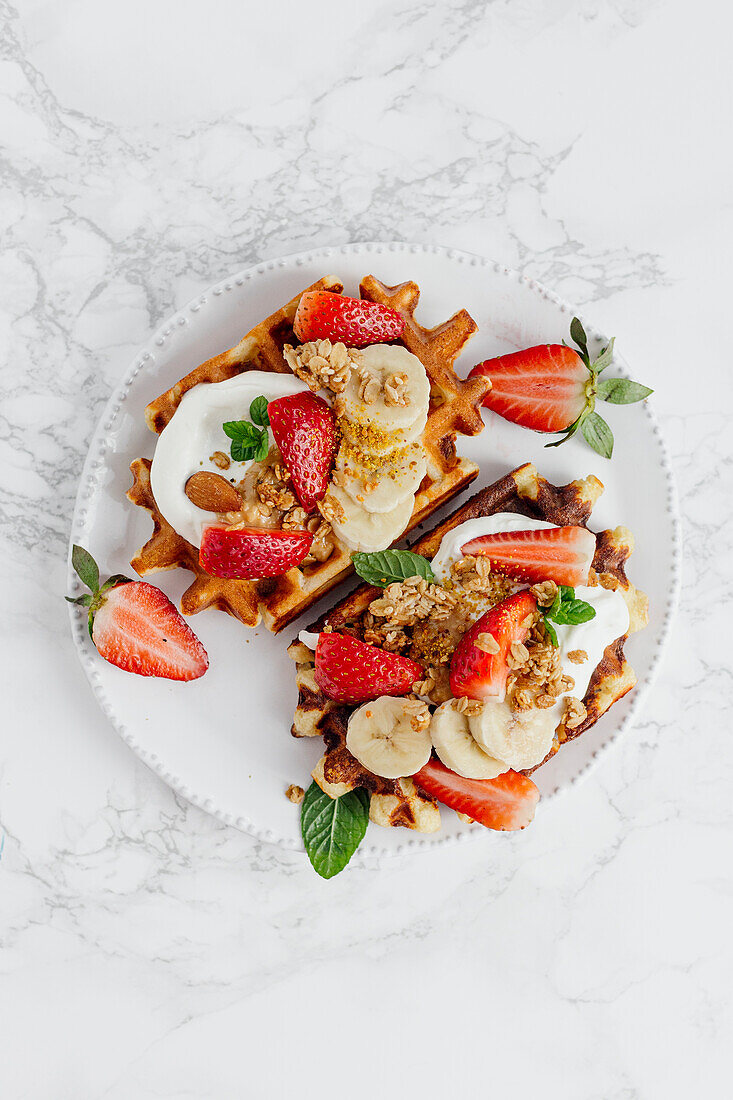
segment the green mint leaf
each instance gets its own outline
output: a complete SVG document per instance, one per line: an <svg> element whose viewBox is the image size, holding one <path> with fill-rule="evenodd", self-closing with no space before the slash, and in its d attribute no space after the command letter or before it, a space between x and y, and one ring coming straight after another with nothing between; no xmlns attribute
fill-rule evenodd
<svg viewBox="0 0 733 1100"><path fill-rule="evenodd" d="M269 452L269 438L267 430L263 429L259 442L256 447L253 457L255 461L260 462L264 461L266 459Z"/></svg>
<svg viewBox="0 0 733 1100"><path fill-rule="evenodd" d="M252 444L258 441L262 430L246 420L225 422L222 427L225 434L234 441L241 442L245 444Z"/></svg>
<svg viewBox="0 0 733 1100"><path fill-rule="evenodd" d="M557 634L554 628L551 624L547 616L546 616L543 621L544 628L553 646L557 648L559 645Z"/></svg>
<svg viewBox="0 0 733 1100"><path fill-rule="evenodd" d="M591 365L591 369L594 374L598 375L609 366L612 361L615 338L612 338L606 348L604 347Z"/></svg>
<svg viewBox="0 0 733 1100"><path fill-rule="evenodd" d="M600 455L608 459L612 458L614 443L614 438L610 427L600 415L594 411L584 420L581 430L586 442Z"/></svg>
<svg viewBox="0 0 733 1100"><path fill-rule="evenodd" d="M352 553L352 563L357 574L370 584L382 587L394 582L401 582L412 576L419 576L431 583L435 580L431 565L424 557L407 550L387 550L373 553L358 552Z"/></svg>
<svg viewBox="0 0 733 1100"><path fill-rule="evenodd" d="M575 625L587 622L595 618L596 612L594 608L587 602L580 600L571 599L563 603L554 617L554 621L559 625Z"/></svg>
<svg viewBox="0 0 733 1100"><path fill-rule="evenodd" d="M555 615L560 607L562 600L562 595L559 587L552 604L546 609L544 613L547 618L554 618Z"/></svg>
<svg viewBox="0 0 733 1100"><path fill-rule="evenodd" d="M570 326L570 334L572 339L580 350L580 354L587 366L591 365L587 345L587 337L583 326L579 318L573 317Z"/></svg>
<svg viewBox="0 0 733 1100"><path fill-rule="evenodd" d="M225 433L232 441L230 449L232 460L241 462L251 460L262 461L268 452L269 448L267 429L257 427L248 421L233 421L222 424Z"/></svg>
<svg viewBox="0 0 733 1100"><path fill-rule="evenodd" d="M255 424L267 427L269 426L269 418L267 410L268 402L264 396L258 396L251 404L249 410L250 418Z"/></svg>
<svg viewBox="0 0 733 1100"><path fill-rule="evenodd" d="M99 570L97 565L91 554L82 547L78 545L74 544L72 548L72 554L71 559L73 568L81 580L95 595L99 588Z"/></svg>
<svg viewBox="0 0 733 1100"><path fill-rule="evenodd" d="M600 399L615 404L628 404L642 401L652 393L652 389L630 380L621 378L609 378L599 382L597 392Z"/></svg>
<svg viewBox="0 0 733 1100"><path fill-rule="evenodd" d="M305 794L301 808L301 830L307 854L314 869L322 877L328 879L342 871L349 861L364 837L369 819L370 794L364 789L360 788L332 800L314 781Z"/></svg>
<svg viewBox="0 0 733 1100"><path fill-rule="evenodd" d="M574 587L562 585L560 585L558 589L561 601L571 600L575 598L575 591Z"/></svg>

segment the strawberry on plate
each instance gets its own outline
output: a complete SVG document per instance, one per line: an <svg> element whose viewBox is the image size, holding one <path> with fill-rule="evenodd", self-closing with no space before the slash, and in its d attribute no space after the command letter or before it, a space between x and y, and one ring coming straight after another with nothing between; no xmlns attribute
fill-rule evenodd
<svg viewBox="0 0 733 1100"><path fill-rule="evenodd" d="M587 584L589 570L596 550L596 537L586 528L578 526L566 526L555 528L520 530L483 535L471 540L461 548L462 555L488 557L492 569L519 581L531 584L549 579L559 585L574 586Z"/></svg>
<svg viewBox="0 0 733 1100"><path fill-rule="evenodd" d="M315 657L315 678L318 685L332 700L345 703L365 702L384 695L399 696L411 691L413 683L424 675L422 667L414 661L360 641L348 635L322 632L319 636Z"/></svg>
<svg viewBox="0 0 733 1100"><path fill-rule="evenodd" d="M206 672L209 664L208 656L202 644L174 606L161 590L144 581L133 581L123 575L114 575L100 586L98 565L87 551L76 545L72 548L72 564L79 577L92 592L75 598L65 597L68 601L88 608L90 636L101 656L123 670L140 675L187 681L199 678Z"/></svg>
<svg viewBox="0 0 733 1100"><path fill-rule="evenodd" d="M342 342L351 347L362 347L373 343L396 341L403 333L405 322L400 313L389 307L326 291L308 291L301 296L294 322L294 330L299 340L303 343L314 340L329 339L335 342Z"/></svg>
<svg viewBox="0 0 733 1100"><path fill-rule="evenodd" d="M325 497L337 447L337 440L334 414L329 405L321 398L309 392L303 392L274 400L268 403L267 410L270 426L301 505L308 512L312 512L316 502Z"/></svg>
<svg viewBox="0 0 733 1100"><path fill-rule="evenodd" d="M203 531L199 555L200 564L210 575L230 579L257 579L284 575L290 568L299 565L307 555L314 537L307 531L256 528L230 528L219 525L208 525Z"/></svg>
<svg viewBox="0 0 733 1100"><path fill-rule="evenodd" d="M525 828L532 821L539 798L539 790L530 778L510 770L491 780L467 779L450 770L436 759L431 759L421 770L414 774L413 780L424 792L451 808L468 816L488 828L501 831L519 830Z"/></svg>
<svg viewBox="0 0 733 1100"><path fill-rule="evenodd" d="M454 696L481 699L491 697L504 698L508 674L507 656L513 642L523 642L529 633L532 617L537 609L537 600L526 590L512 595L481 616L463 636L451 659L450 674L450 687ZM486 640L482 640L481 646L476 644L481 634L492 635L498 649L495 653L487 652Z"/></svg>
<svg viewBox="0 0 733 1100"><path fill-rule="evenodd" d="M572 318L570 333L579 350L564 344L544 344L479 363L469 374L489 376L493 388L484 396L483 404L506 419L533 430L546 433L563 432L562 437L546 446L558 446L579 431L590 446L604 457L611 458L614 444L612 429L595 410L596 399L615 404L628 404L643 400L652 393L651 389L625 378L600 378L602 372L612 363L614 339L591 361L585 331L579 318Z"/></svg>

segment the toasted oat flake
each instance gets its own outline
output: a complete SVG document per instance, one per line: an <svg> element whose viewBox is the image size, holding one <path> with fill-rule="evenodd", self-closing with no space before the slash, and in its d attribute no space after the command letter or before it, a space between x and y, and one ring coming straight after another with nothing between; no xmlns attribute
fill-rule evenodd
<svg viewBox="0 0 733 1100"><path fill-rule="evenodd" d="M402 372L394 372L385 379L384 386L384 402L386 406L391 407L399 406L406 407L409 403L409 397L407 389L408 375Z"/></svg>
<svg viewBox="0 0 733 1100"><path fill-rule="evenodd" d="M576 649L568 652L567 657L570 662L576 664L581 664L588 660L588 655L586 651L582 649Z"/></svg>
<svg viewBox="0 0 733 1100"><path fill-rule="evenodd" d="M500 646L496 639L491 633L481 631L478 635L474 643L478 649L491 655L494 655L500 652Z"/></svg>
<svg viewBox="0 0 733 1100"><path fill-rule="evenodd" d="M290 802L298 806L303 800L305 792L301 786L293 784L290 784L285 792L287 797Z"/></svg>
<svg viewBox="0 0 733 1100"><path fill-rule="evenodd" d="M565 704L564 721L566 728L572 730L578 727L585 719L587 715L586 707L582 701L572 696L565 698Z"/></svg>
<svg viewBox="0 0 733 1100"><path fill-rule="evenodd" d="M334 521L344 523L346 519L346 515L342 506L333 496L327 494L322 501L317 503L317 507L323 517L329 522Z"/></svg>

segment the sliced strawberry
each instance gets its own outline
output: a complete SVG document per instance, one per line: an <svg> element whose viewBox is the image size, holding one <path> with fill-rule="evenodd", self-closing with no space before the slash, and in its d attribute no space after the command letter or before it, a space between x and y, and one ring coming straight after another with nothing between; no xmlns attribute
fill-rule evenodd
<svg viewBox="0 0 733 1100"><path fill-rule="evenodd" d="M164 593L147 582L133 581L123 575L115 574L100 584L99 568L90 553L78 544L72 547L71 563L76 573L90 592L74 597L66 597L67 601L87 609L89 633L99 652L105 659L124 670L140 675L189 681L204 675L209 665L208 655L202 644Z"/></svg>
<svg viewBox="0 0 733 1100"><path fill-rule="evenodd" d="M315 678L318 685L332 700L345 703L358 703L377 698L383 695L398 696L408 693L414 682L423 676L423 668L412 660L362 642L350 636L336 633L320 633L315 656Z"/></svg>
<svg viewBox="0 0 733 1100"><path fill-rule="evenodd" d="M484 556L488 558L492 569L517 580L531 584L549 579L559 585L574 586L587 584L589 569L596 550L596 537L589 531L580 525L556 528L524 530L482 535L468 542L460 550L464 556Z"/></svg>
<svg viewBox="0 0 733 1100"><path fill-rule="evenodd" d="M309 291L301 296L294 322L295 333L301 342L324 339L342 342L352 347L360 347L380 342L396 341L403 333L405 322L400 313L389 307L325 291Z"/></svg>
<svg viewBox="0 0 733 1100"><path fill-rule="evenodd" d="M316 503L325 496L333 464L337 443L334 413L326 402L309 391L277 399L268 403L268 416L275 440L291 478L295 491L302 506L308 512L312 511Z"/></svg>
<svg viewBox="0 0 733 1100"><path fill-rule="evenodd" d="M200 565L212 576L234 579L256 579L283 575L289 569L303 561L309 551L313 538L310 532L259 528L231 528L215 525L204 527L199 556Z"/></svg>
<svg viewBox="0 0 733 1100"><path fill-rule="evenodd" d="M567 429L585 409L588 399L589 371L580 355L572 348L556 344L538 346L479 363L469 375L489 375L493 387L484 397L483 404L506 419L525 427L542 432L555 432Z"/></svg>
<svg viewBox="0 0 733 1100"><path fill-rule="evenodd" d="M532 780L521 774L510 770L491 780L467 779L450 770L436 759L432 759L412 777L416 785L432 797L453 809L466 815L490 829L502 831L519 830L525 828L533 820L535 809L539 800L539 791Z"/></svg>
<svg viewBox="0 0 733 1100"><path fill-rule="evenodd" d="M489 697L504 698L508 674L507 658L512 642L525 640L529 632L530 623L526 621L537 610L537 600L527 591L521 591L507 598L478 619L462 638L452 657L450 669L450 687L454 696L481 699ZM500 648L497 653L491 654L474 644L481 633L491 634Z"/></svg>
<svg viewBox="0 0 733 1100"><path fill-rule="evenodd" d="M209 663L207 654L202 644L164 593L147 582L133 581L115 587L105 593L102 604L94 614L92 639L102 657L123 670L144 676L152 676L184 681L196 679L205 673Z"/></svg>

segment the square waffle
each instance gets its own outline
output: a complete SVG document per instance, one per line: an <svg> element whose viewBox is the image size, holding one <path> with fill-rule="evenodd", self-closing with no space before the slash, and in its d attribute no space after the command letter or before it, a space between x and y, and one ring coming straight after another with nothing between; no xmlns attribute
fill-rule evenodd
<svg viewBox="0 0 733 1100"><path fill-rule="evenodd" d="M314 681L314 653L296 638L287 651L296 664L296 678L299 694L292 731L294 737L323 735L326 751L312 775L325 791L335 797L357 787L365 787L371 794L370 818L379 824L391 826L400 825L429 833L440 826L439 810L435 801L418 791L410 779L387 780L376 776L364 768L345 747L348 718L354 708L329 700ZM442 523L414 543L410 548L430 560L436 554L444 535L464 521L509 510L561 526L571 525L586 526L593 507L604 489L602 483L593 476L558 487L540 477L534 465L527 463L474 495ZM583 700L587 714L581 725L565 732L565 740L574 739L595 724L602 714L633 687L637 679L623 652L628 635L643 628L648 620L648 600L627 578L624 566L634 547L633 534L625 527L598 532L589 583L621 591L628 606L630 622L628 633L610 643L596 667ZM383 590L363 583L307 629L317 633L329 624L334 631L359 636L361 616ZM557 743L544 762L558 751Z"/></svg>
<svg viewBox="0 0 733 1100"><path fill-rule="evenodd" d="M361 282L361 298L396 308L406 321L401 343L421 360L431 383L431 395L427 423L422 439L428 458L427 473L417 492L408 531L426 520L434 511L473 481L479 467L456 454L456 434L474 435L482 430L481 401L491 384L482 379L459 380L453 363L478 326L464 309L430 330L423 327L413 317L421 292L413 281L389 288L370 275ZM187 616L211 607L231 614L250 627L262 621L275 634L352 573L351 551L337 540L335 549L326 560L290 569L284 576L252 581L214 578L199 566L198 549L181 537L160 514L150 487L150 459L138 458L131 465L134 482L127 495L131 501L149 511L153 521L153 535L130 563L140 576L181 566L194 574L194 580L181 598L181 611ZM160 434L173 416L184 394L197 384L219 382L249 370L292 373L282 354L283 345L299 343L292 327L301 293L253 328L235 347L199 365L146 408L146 421L151 430ZM333 277L325 277L305 290L324 290L342 294L344 285Z"/></svg>

